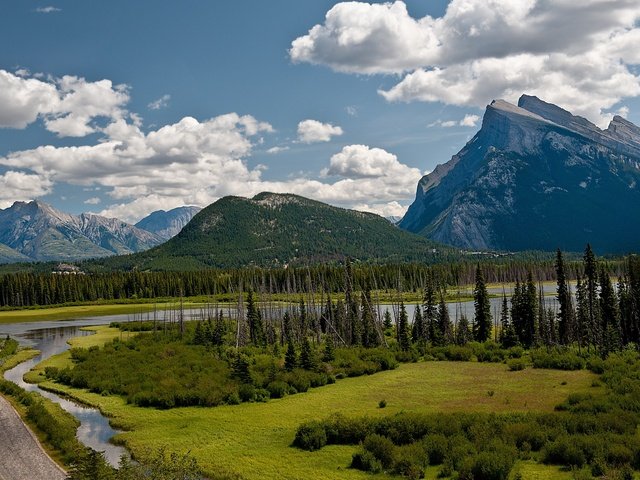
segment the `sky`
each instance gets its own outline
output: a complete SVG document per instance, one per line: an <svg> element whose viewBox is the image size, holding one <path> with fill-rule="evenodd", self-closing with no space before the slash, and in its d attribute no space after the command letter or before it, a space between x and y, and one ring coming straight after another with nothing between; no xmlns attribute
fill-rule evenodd
<svg viewBox="0 0 640 480"><path fill-rule="evenodd" d="M635 0L428 0L385 2L342 2L319 0L236 0L232 2L197 0L113 0L106 2L3 0L0 16L0 208L37 198L69 213L92 212L135 222L153 211L185 205L207 205L226 195L252 196L262 191L291 192L343 207L371 211L387 216L401 216L413 200L419 179L458 152L480 127L485 106L498 97L515 103L522 93L535 95L585 117L604 129L615 113L640 125L640 4Z"/></svg>

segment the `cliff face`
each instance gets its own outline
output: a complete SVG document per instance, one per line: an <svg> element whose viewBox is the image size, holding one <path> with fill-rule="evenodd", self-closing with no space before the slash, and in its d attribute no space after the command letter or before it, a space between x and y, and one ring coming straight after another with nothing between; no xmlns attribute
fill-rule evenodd
<svg viewBox="0 0 640 480"><path fill-rule="evenodd" d="M601 130L584 118L575 116L556 106L527 95L521 97L517 106L498 99L487 107L480 131L451 160L420 180L415 200L400 223L400 227L440 242L470 249L526 250L530 249L551 250L559 248L580 252L589 241L600 251L618 253L636 250L640 247L640 187L636 186L640 178L640 128L616 115L606 130Z"/></svg>

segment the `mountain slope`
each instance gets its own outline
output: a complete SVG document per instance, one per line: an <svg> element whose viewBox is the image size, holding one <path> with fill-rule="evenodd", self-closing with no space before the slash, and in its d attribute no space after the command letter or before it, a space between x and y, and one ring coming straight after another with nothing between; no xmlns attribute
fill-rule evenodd
<svg viewBox="0 0 640 480"><path fill-rule="evenodd" d="M163 242L157 236L116 219L110 219L91 214L71 215L60 211L40 201L16 202L10 207L0 211L0 242L32 260L44 261L53 260L75 260L135 252L149 248Z"/></svg>
<svg viewBox="0 0 640 480"><path fill-rule="evenodd" d="M587 242L591 242L599 251L617 253L637 251L640 245L640 128L616 115L607 130L601 130L587 120L537 98L523 95L517 107L499 99L487 107L481 130L451 160L420 180L415 200L400 223L400 227L437 241L468 249L553 250L558 247L572 251L581 251Z"/></svg>
<svg viewBox="0 0 640 480"><path fill-rule="evenodd" d="M201 207L193 206L183 206L167 211L159 210L152 213L135 224L136 227L148 231L157 235L164 240L168 240L178 234L182 229L201 209Z"/></svg>
<svg viewBox="0 0 640 480"><path fill-rule="evenodd" d="M362 260L427 260L450 250L438 248L438 253L432 251L436 245L421 237L402 231L377 215L338 208L295 195L262 193L250 199L239 197L225 197L199 212L179 234L164 244L141 254L106 260L108 264L120 263L120 267L161 268L238 267L252 264L266 266L312 263L342 259L346 256Z"/></svg>
<svg viewBox="0 0 640 480"><path fill-rule="evenodd" d="M0 244L0 264L27 262L31 261L30 258L11 248L3 244Z"/></svg>

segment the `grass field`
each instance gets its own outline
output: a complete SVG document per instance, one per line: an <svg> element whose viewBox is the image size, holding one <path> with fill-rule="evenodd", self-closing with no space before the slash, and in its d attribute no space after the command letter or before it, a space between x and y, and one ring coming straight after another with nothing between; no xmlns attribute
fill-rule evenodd
<svg viewBox="0 0 640 480"><path fill-rule="evenodd" d="M313 419L321 419L334 412L357 416L366 415L375 416L388 415L403 411L429 412L478 411L484 412L531 411L550 411L570 393L582 391L597 393L601 387L592 387L593 375L585 371L570 372L528 369L510 373L504 364L437 362L421 362L401 365L397 370L378 373L372 376L340 380L335 384L265 403L255 403L209 408L183 408L168 410L156 410L128 405L119 397L97 395L44 381L41 386L70 395L99 408L112 419L114 426L127 430L116 439L138 454L148 448L166 447L169 451L190 452L211 476L221 472L235 472L248 479L276 478L353 479L384 478L345 468L349 465L355 446L329 446L315 452L305 452L289 447L299 423ZM525 479L569 479L570 475L555 468L541 466L531 462L523 462L517 466ZM73 340L74 346L88 346L100 343L119 334L117 330L98 327L96 336L80 337ZM62 367L70 361L66 352L46 363ZM427 473L433 479L437 474L438 468L430 468ZM380 399L388 401L385 409L377 408ZM36 372L30 379L43 381L43 377Z"/></svg>

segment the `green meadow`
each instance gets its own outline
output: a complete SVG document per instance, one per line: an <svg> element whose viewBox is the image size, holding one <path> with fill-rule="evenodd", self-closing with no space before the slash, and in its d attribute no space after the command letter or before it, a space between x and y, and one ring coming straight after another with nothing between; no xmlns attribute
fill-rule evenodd
<svg viewBox="0 0 640 480"><path fill-rule="evenodd" d="M64 367L72 361L66 352L46 361L29 374L28 380L40 382L43 387L60 392L97 407L111 419L113 425L125 431L114 440L125 445L136 455L160 447L194 456L207 474L213 477L232 474L249 479L278 478L351 479L386 478L347 468L356 446L328 446L316 452L301 451L290 446L298 426L305 421L325 418L336 411L349 416L384 416L404 411L428 413L465 411L482 412L549 412L572 392L599 393L602 387L591 386L596 376L584 370L574 371L543 370L530 368L515 372L509 371L506 365L471 362L421 362L402 365L395 370L381 372L374 375L340 380L336 383L264 403L248 403L210 408L194 407L160 410L129 405L120 397L99 395L46 381L43 372L45 365ZM525 479L570 479L571 473L527 461L519 463L514 470ZM96 335L72 339L73 346L84 347L101 344L121 334L117 329L96 327ZM426 478L436 478L439 469L429 467ZM379 409L378 402L386 399L387 408Z"/></svg>

